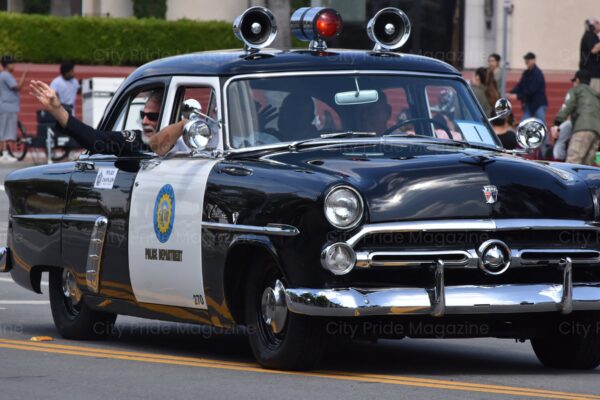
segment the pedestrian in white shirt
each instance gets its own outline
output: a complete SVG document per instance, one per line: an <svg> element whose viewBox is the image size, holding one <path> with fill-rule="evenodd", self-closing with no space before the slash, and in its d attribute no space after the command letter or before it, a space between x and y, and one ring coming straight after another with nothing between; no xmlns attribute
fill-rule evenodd
<svg viewBox="0 0 600 400"><path fill-rule="evenodd" d="M63 62L60 67L60 75L51 82L50 86L56 93L62 105L70 114L75 115L75 108L77 95L80 89L80 85L78 81L75 77L75 64L68 62Z"/></svg>
<svg viewBox="0 0 600 400"><path fill-rule="evenodd" d="M18 115L20 109L20 101L19 92L23 85L28 72L26 71L22 74L20 80L17 82L13 75L15 67L15 60L10 56L3 56L0 61L3 70L0 73L0 161L14 161L14 159L7 154L3 154L8 142L16 141L17 137Z"/></svg>

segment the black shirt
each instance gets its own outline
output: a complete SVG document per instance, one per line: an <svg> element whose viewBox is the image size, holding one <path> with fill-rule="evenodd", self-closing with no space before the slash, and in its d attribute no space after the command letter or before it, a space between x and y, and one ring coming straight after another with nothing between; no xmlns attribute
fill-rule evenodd
<svg viewBox="0 0 600 400"><path fill-rule="evenodd" d="M513 150L517 148L518 147L518 143L516 138L516 134L512 129L508 129L504 134L499 134L497 135L501 142L503 147L508 150Z"/></svg>
<svg viewBox="0 0 600 400"><path fill-rule="evenodd" d="M73 138L84 148L94 153L105 154L111 154L119 156L133 154L146 151L150 151L149 147L143 142L142 138L143 132L139 130L107 131L99 131L87 125L70 115L66 126L64 130L65 134Z"/></svg>
<svg viewBox="0 0 600 400"><path fill-rule="evenodd" d="M591 51L596 44L600 42L598 35L588 30L584 35L581 41L580 63L579 68L591 72L592 78L596 78L600 79L600 53L592 54Z"/></svg>

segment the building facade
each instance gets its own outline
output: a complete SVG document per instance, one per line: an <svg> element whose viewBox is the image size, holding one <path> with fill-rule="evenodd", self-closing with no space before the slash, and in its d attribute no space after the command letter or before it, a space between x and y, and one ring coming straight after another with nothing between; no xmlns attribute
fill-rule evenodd
<svg viewBox="0 0 600 400"><path fill-rule="evenodd" d="M422 54L445 60L459 68L471 69L486 65L487 56L491 53L502 54L503 46L504 13L507 9L507 60L510 68L523 68L523 54L531 51L537 54L540 65L546 70L577 70L579 59L579 43L584 31L584 20L594 17L600 18L600 0L594 0L309 0L293 2L337 8L344 20L344 29L341 37L333 41L332 46L355 48L368 48L372 46L365 32L366 23L379 9L386 7L399 7L407 13L412 23L412 36L402 51ZM248 7L255 5L267 6L273 10L281 29L276 46L285 46L290 42L289 24L290 4L284 0L167 0L167 19L221 20L232 21ZM51 14L64 16L75 15L127 18L133 16L133 0L49 0L48 10ZM0 10L23 12L26 0L0 0Z"/></svg>

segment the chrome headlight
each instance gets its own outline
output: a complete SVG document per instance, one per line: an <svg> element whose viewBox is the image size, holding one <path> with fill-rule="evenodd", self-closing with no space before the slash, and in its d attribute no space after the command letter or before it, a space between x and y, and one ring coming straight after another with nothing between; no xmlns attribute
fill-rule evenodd
<svg viewBox="0 0 600 400"><path fill-rule="evenodd" d="M330 223L335 227L339 229L350 229L356 226L360 223L363 216L364 208L364 204L361 195L354 189L348 186L337 186L329 191L325 198L324 205L325 216Z"/></svg>

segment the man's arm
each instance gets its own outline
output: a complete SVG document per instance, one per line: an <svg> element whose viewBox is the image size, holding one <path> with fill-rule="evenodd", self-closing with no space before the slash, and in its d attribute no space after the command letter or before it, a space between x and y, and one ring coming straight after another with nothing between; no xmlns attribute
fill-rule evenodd
<svg viewBox="0 0 600 400"><path fill-rule="evenodd" d="M561 124L572 114L575 109L577 100L575 90L571 89L566 95L564 103L555 118L554 123L557 126Z"/></svg>
<svg viewBox="0 0 600 400"><path fill-rule="evenodd" d="M175 144L183 132L184 127L188 120L184 119L178 122L167 126L157 133L150 138L149 145L152 150L153 151L160 156L163 156L167 154Z"/></svg>
<svg viewBox="0 0 600 400"><path fill-rule="evenodd" d="M102 131L97 130L81 122L68 113L62 106L54 90L44 83L40 81L32 81L30 85L32 91L31 94L40 102L44 109L50 113L56 120L61 127L65 128L65 133L76 140L82 147L95 153L119 155L139 152L144 149L141 131L124 131L120 132Z"/></svg>

